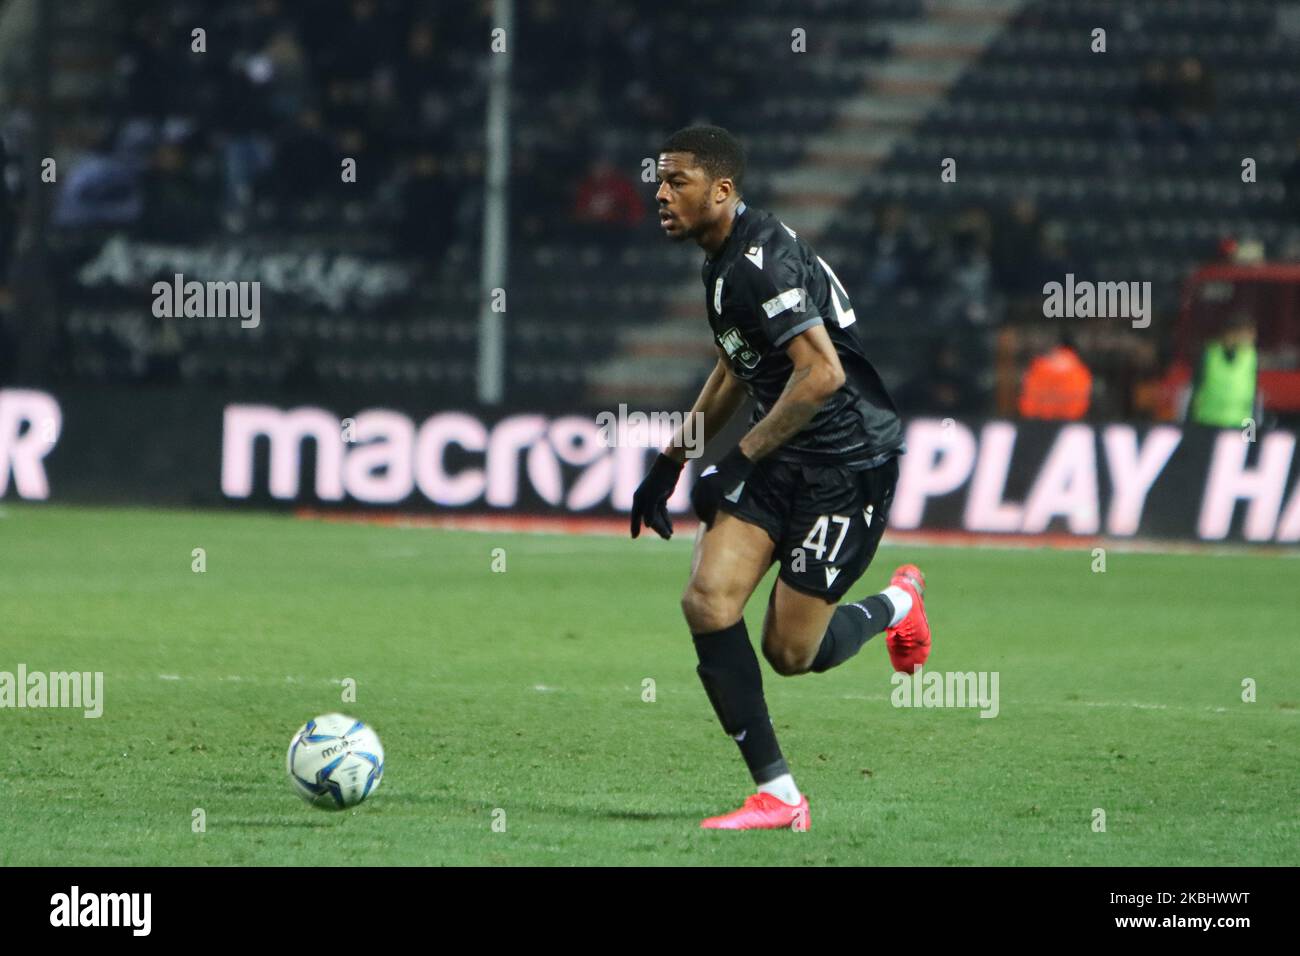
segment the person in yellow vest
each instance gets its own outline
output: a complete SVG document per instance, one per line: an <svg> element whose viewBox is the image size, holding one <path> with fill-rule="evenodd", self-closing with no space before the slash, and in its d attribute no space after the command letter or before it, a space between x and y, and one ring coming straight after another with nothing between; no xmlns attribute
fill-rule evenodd
<svg viewBox="0 0 1300 956"><path fill-rule="evenodd" d="M1220 336L1210 341L1205 348L1193 388L1188 418L1194 423L1210 427L1240 429L1246 419L1256 420L1257 358L1254 321L1247 315L1238 314L1231 319Z"/></svg>

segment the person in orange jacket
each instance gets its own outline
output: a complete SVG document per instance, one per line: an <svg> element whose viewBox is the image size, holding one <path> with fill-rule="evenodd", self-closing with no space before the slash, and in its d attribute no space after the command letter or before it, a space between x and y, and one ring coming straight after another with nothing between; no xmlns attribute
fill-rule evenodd
<svg viewBox="0 0 1300 956"><path fill-rule="evenodd" d="M1085 416L1089 408L1092 388L1092 373L1079 356L1070 337L1063 333L1057 346L1032 360L1023 380L1018 403L1020 415L1025 418L1056 420L1078 420Z"/></svg>

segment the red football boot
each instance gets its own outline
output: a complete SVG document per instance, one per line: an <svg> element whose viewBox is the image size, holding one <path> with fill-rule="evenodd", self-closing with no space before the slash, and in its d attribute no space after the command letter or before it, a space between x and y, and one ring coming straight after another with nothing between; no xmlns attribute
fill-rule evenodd
<svg viewBox="0 0 1300 956"><path fill-rule="evenodd" d="M896 671L910 674L927 660L931 649L931 636L923 600L925 585L924 575L916 565L906 564L896 569L889 583L908 592L912 596L913 602L911 610L897 626L886 628L886 643L891 661Z"/></svg>
<svg viewBox="0 0 1300 956"><path fill-rule="evenodd" d="M701 822L700 828L732 830L765 829L788 829L806 832L809 828L809 805L806 797L802 797L798 805L787 804L775 795L764 792L759 792L747 798L743 806L739 809L720 816L708 818Z"/></svg>

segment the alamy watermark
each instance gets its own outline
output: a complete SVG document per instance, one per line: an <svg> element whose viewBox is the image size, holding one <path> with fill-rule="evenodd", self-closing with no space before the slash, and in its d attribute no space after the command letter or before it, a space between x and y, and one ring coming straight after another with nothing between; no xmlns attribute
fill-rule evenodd
<svg viewBox="0 0 1300 956"><path fill-rule="evenodd" d="M1131 318L1133 328L1146 329L1151 323L1151 281L1108 282L1076 281L1073 273L1067 273L1064 283L1052 281L1043 285L1043 315L1047 318Z"/></svg>
<svg viewBox="0 0 1300 956"><path fill-rule="evenodd" d="M57 893L51 896L50 925L54 927L129 927L135 937L148 936L151 931L151 914L152 894L148 892L112 893L82 892L79 886L73 885L68 893Z"/></svg>
<svg viewBox="0 0 1300 956"><path fill-rule="evenodd" d="M890 677L894 689L891 694L891 705L900 708L981 708L980 718L993 718L999 714L999 672L925 672L924 666L917 666L912 674L896 672Z"/></svg>
<svg viewBox="0 0 1300 956"><path fill-rule="evenodd" d="M83 709L85 718L99 718L103 712L104 695L103 690L104 672L28 672L25 664L19 664L16 673L0 670L0 708L66 708Z"/></svg>
<svg viewBox="0 0 1300 956"><path fill-rule="evenodd" d="M694 459L702 456L704 441L703 414L699 412L691 413L655 411L648 413L640 411L629 411L626 403L620 403L617 412L604 411L597 414L596 423L599 427L598 437L603 447L659 447L658 437L667 434L673 436L674 445L685 449L685 459Z"/></svg>
<svg viewBox="0 0 1300 956"><path fill-rule="evenodd" d="M241 328L257 328L260 323L260 281L185 281L182 273L175 273L173 282L159 281L152 286L154 297L152 312L158 318L205 317L225 318L239 316Z"/></svg>

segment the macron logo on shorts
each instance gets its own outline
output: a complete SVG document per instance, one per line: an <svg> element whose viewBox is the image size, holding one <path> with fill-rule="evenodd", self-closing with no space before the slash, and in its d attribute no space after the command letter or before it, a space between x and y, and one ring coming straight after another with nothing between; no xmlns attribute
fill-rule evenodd
<svg viewBox="0 0 1300 956"><path fill-rule="evenodd" d="M834 581L840 572L840 569L833 567L825 567L826 583L827 588L831 587Z"/></svg>

